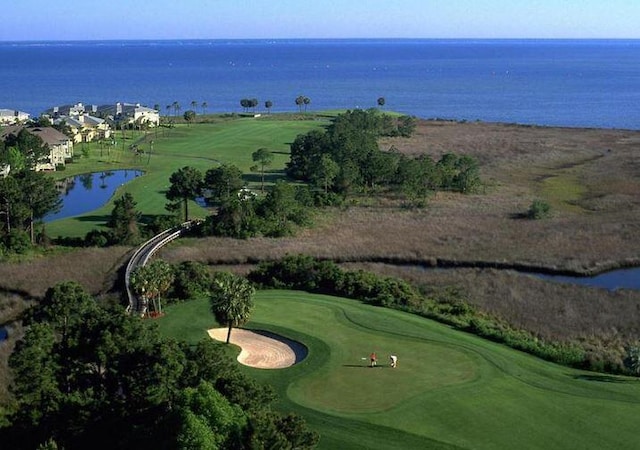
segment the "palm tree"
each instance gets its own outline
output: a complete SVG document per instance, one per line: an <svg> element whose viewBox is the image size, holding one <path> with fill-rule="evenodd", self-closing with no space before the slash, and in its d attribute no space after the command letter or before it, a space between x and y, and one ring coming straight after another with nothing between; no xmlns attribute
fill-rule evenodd
<svg viewBox="0 0 640 450"><path fill-rule="evenodd" d="M232 328L242 325L248 321L254 305L253 300L255 289L247 279L228 272L219 272L212 281L210 298L211 310L215 317L217 322L228 327L228 332L226 341L227 345L230 341L231 332Z"/></svg>
<svg viewBox="0 0 640 450"><path fill-rule="evenodd" d="M198 102L194 100L192 100L191 103L191 108L195 111L198 105Z"/></svg>
<svg viewBox="0 0 640 450"><path fill-rule="evenodd" d="M206 101L203 101L201 105L203 115L205 115L208 107L208 105Z"/></svg>
<svg viewBox="0 0 640 450"><path fill-rule="evenodd" d="M268 149L264 148L260 148L252 153L252 160L260 165L258 166L253 166L250 170L260 169L261 175L261 192L265 191L264 190L264 176L265 168L271 164L273 160L273 155Z"/></svg>
<svg viewBox="0 0 640 450"><path fill-rule="evenodd" d="M385 105L386 101L384 97L379 97L377 100L377 102L378 106L382 108Z"/></svg>
<svg viewBox="0 0 640 450"><path fill-rule="evenodd" d="M265 107L267 110L270 115L270 111L273 105L273 102L271 100L267 100L266 102L265 100Z"/></svg>
<svg viewBox="0 0 640 450"><path fill-rule="evenodd" d="M307 111L307 106L311 103L311 99L308 97L304 97L303 100L305 114Z"/></svg>
<svg viewBox="0 0 640 450"><path fill-rule="evenodd" d="M181 107L180 104L176 101L175 100L172 104L172 107L174 111L174 117L178 115L176 114L180 111Z"/></svg>
<svg viewBox="0 0 640 450"><path fill-rule="evenodd" d="M148 302L151 301L151 309L157 314L162 314L161 297L168 292L172 285L175 278L172 266L168 263L162 260L157 260L147 265L140 267L131 273L130 283L134 293L141 298L143 305L143 314L148 314Z"/></svg>

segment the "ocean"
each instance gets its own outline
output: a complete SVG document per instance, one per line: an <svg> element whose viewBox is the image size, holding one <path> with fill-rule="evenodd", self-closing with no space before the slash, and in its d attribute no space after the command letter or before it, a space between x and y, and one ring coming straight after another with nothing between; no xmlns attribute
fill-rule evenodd
<svg viewBox="0 0 640 450"><path fill-rule="evenodd" d="M139 103L149 106L160 105L162 114L174 113L165 107L176 101L181 105L181 113L191 108L191 101L197 102L196 113L203 113L202 103L207 102L206 112L241 112L240 99L258 98L258 112L263 112L265 100L272 100L274 112L296 111L295 98L300 95L310 98L309 110L345 109L376 107L378 97L385 97L385 109L421 117L472 121L476 120L559 126L640 129L640 40L411 40L347 39L342 40L227 40L51 42L0 42L0 108L17 109L36 115L51 107L80 102L88 105L120 102Z"/></svg>

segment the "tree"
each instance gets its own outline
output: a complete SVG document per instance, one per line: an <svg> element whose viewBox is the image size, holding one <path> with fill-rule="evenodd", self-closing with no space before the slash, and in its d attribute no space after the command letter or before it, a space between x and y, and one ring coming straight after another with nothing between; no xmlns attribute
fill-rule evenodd
<svg viewBox="0 0 640 450"><path fill-rule="evenodd" d="M172 107L174 112L174 117L177 116L178 112L181 110L181 106L180 106L179 102L175 101L172 103Z"/></svg>
<svg viewBox="0 0 640 450"><path fill-rule="evenodd" d="M55 351L56 341L54 330L48 323L35 323L26 330L24 338L16 344L16 348L10 356L9 365L12 371L14 380L11 390L17 402L17 413L13 421L32 430L36 425L48 420L51 414L58 410L63 395L58 384L57 375L61 365ZM37 436L36 442L44 440L50 436Z"/></svg>
<svg viewBox="0 0 640 450"><path fill-rule="evenodd" d="M323 187L325 193L328 193L329 187L332 186L333 182L339 173L340 169L337 163L327 154L323 154L320 158L317 165L313 170L312 177L316 184Z"/></svg>
<svg viewBox="0 0 640 450"><path fill-rule="evenodd" d="M189 300L207 293L211 283L211 276L206 265L195 261L183 261L174 267L174 281L171 290L171 297L184 300Z"/></svg>
<svg viewBox="0 0 640 450"><path fill-rule="evenodd" d="M379 97L377 100L377 105L381 108L385 106L386 101L384 97Z"/></svg>
<svg viewBox="0 0 640 450"><path fill-rule="evenodd" d="M186 166L172 174L169 181L172 184L166 194L166 198L171 201L181 201L184 208L184 218L185 222L189 220L188 211L188 202L195 199L197 197L201 196L203 178L201 172L193 167Z"/></svg>
<svg viewBox="0 0 640 450"><path fill-rule="evenodd" d="M5 178L0 177L0 214L3 218L0 236L5 236L11 233L12 225L16 223L16 218L14 216L14 211L20 216L18 211L21 206L22 191L16 179L12 176L3 177Z"/></svg>
<svg viewBox="0 0 640 450"><path fill-rule="evenodd" d="M255 195L249 191L244 189L238 192L238 195L229 197L222 202L218 208L216 214L208 219L208 232L214 235L226 236L241 239L256 236L260 229L260 224L256 212L256 202Z"/></svg>
<svg viewBox="0 0 640 450"><path fill-rule="evenodd" d="M250 105L251 104L249 99L244 98L240 100L240 103L244 111L244 112L248 112Z"/></svg>
<svg viewBox="0 0 640 450"><path fill-rule="evenodd" d="M249 107L252 108L253 112L255 112L255 108L257 107L259 103L258 99L254 98L250 99L249 100Z"/></svg>
<svg viewBox="0 0 640 450"><path fill-rule="evenodd" d="M260 148L252 153L252 160L257 163L258 163L261 174L261 192L264 192L264 176L265 168L271 165L273 158L273 153L265 148ZM258 168L258 166L255 166L250 169L253 170Z"/></svg>
<svg viewBox="0 0 640 450"><path fill-rule="evenodd" d="M142 299L143 303L151 302L150 309L156 314L162 314L161 297L165 295L170 289L174 280L175 275L172 266L166 262L161 260L157 260L147 265L140 267L131 273L130 282L133 292Z"/></svg>
<svg viewBox="0 0 640 450"><path fill-rule="evenodd" d="M416 121L415 117L410 116L406 115L402 115L398 120L398 132L400 136L405 137L410 137L413 133L417 125L417 121Z"/></svg>
<svg viewBox="0 0 640 450"><path fill-rule="evenodd" d="M202 110L202 114L205 115L207 111L208 105L206 101L203 101L201 105Z"/></svg>
<svg viewBox="0 0 640 450"><path fill-rule="evenodd" d="M194 113L198 105L198 102L194 100L192 100L190 106L191 104L191 107L194 111Z"/></svg>
<svg viewBox="0 0 640 450"><path fill-rule="evenodd" d="M640 375L640 346L636 346L629 348L625 361L625 364L630 371L635 375Z"/></svg>
<svg viewBox="0 0 640 450"><path fill-rule="evenodd" d="M52 438L63 448L93 448L98 441L101 448L139 448L141 432L146 443L155 448L162 448L159 443L171 438L162 432L169 426L170 403L182 389L180 377L186 364L184 353L177 344L164 342L156 331L138 319L124 314L120 308L105 309L96 305L90 314L70 311L67 326L69 336L73 337L65 345L58 330L59 326L43 320L29 325L22 341L18 343L10 361L10 366L14 375L11 389L16 399L16 411L10 418L11 426L3 429L3 446L10 448L34 448ZM70 285L70 289L61 289L55 295L60 306L77 303L72 298L87 296ZM136 423L134 430L124 424Z"/></svg>
<svg viewBox="0 0 640 450"><path fill-rule="evenodd" d="M50 154L50 150L47 144L38 136L29 132L28 128L24 128L19 131L17 135L9 134L5 140L5 144L7 148L15 147L23 156L24 160L24 165L26 169L34 170L39 162L47 159ZM12 171L14 168L12 165Z"/></svg>
<svg viewBox="0 0 640 450"><path fill-rule="evenodd" d="M307 133L298 135L290 147L290 160L287 164L286 171L287 175L295 179L306 181L310 181L312 176L313 168L322 155L331 153L331 144L328 134L320 130L312 130Z"/></svg>
<svg viewBox="0 0 640 450"><path fill-rule="evenodd" d="M113 242L121 244L128 245L137 243L140 237L140 232L138 228L138 222L141 216L140 212L136 210L136 203L130 193L126 193L121 197L114 201L114 207L106 226L112 229Z"/></svg>
<svg viewBox="0 0 640 450"><path fill-rule="evenodd" d="M307 223L309 217L308 208L305 208L298 200L296 196L296 189L292 184L282 181L278 181L269 191L258 207L258 215L263 218L263 233L268 236L273 237L278 237L292 234L293 230L293 224L299 225L303 225Z"/></svg>
<svg viewBox="0 0 640 450"><path fill-rule="evenodd" d="M183 118L190 126L190 123L194 121L196 117L196 112L192 110L188 110L183 114Z"/></svg>
<svg viewBox="0 0 640 450"><path fill-rule="evenodd" d="M457 172L453 180L453 187L458 191L464 193L471 193L477 191L480 185L479 166L477 161L472 156L462 155L455 164Z"/></svg>
<svg viewBox="0 0 640 450"><path fill-rule="evenodd" d="M270 113L271 109L273 105L273 102L271 100L267 100L266 102L265 100L265 107L267 110L270 115Z"/></svg>
<svg viewBox="0 0 640 450"><path fill-rule="evenodd" d="M299 108L299 112L302 112L303 104L304 106L304 101L305 97L301 95L297 97L296 96L295 103Z"/></svg>
<svg viewBox="0 0 640 450"><path fill-rule="evenodd" d="M34 230L36 221L40 220L49 213L57 212L61 208L62 201L56 188L54 180L41 172L35 172L30 170L20 171L16 177L23 195L22 201L29 212L28 224L30 232L30 239L32 244L35 243L35 235Z"/></svg>
<svg viewBox="0 0 640 450"><path fill-rule="evenodd" d="M25 155L16 147L7 147L5 154L3 158L3 163L8 164L12 171L18 171L26 169L27 159Z"/></svg>
<svg viewBox="0 0 640 450"><path fill-rule="evenodd" d="M242 432L247 424L247 419L242 409L237 405L233 405L209 383L202 380L197 387L185 389L180 395L177 401L177 407L180 418L180 429L177 436L178 448L208 449L229 448L242 448L241 441Z"/></svg>
<svg viewBox="0 0 640 450"><path fill-rule="evenodd" d="M253 309L253 296L256 290L247 279L228 272L220 272L215 274L212 282L210 298L211 309L215 317L217 322L228 327L226 343L230 342L231 331L233 327L237 327L247 322Z"/></svg>
<svg viewBox="0 0 640 450"><path fill-rule="evenodd" d="M307 111L307 106L311 103L311 99L308 97L304 97L303 100L305 114Z"/></svg>
<svg viewBox="0 0 640 450"><path fill-rule="evenodd" d="M244 184L242 177L242 171L236 166L228 164L222 164L221 166L214 168L208 170L205 174L203 186L203 191L207 196L208 201L214 203L220 203L237 194Z"/></svg>
<svg viewBox="0 0 640 450"><path fill-rule="evenodd" d="M400 157L398 162L397 177L396 183L397 183L407 199L414 206L424 206L428 195L438 187L438 181L434 179L435 165L432 159L427 155L423 155L418 158L411 158L404 156Z"/></svg>

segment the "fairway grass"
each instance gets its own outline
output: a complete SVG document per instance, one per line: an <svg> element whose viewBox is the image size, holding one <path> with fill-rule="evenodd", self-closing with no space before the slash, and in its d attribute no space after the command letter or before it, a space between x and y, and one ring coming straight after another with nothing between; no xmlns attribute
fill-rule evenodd
<svg viewBox="0 0 640 450"><path fill-rule="evenodd" d="M113 201L126 193L131 193L137 204L137 209L147 215L167 214L165 193L170 184L169 179L172 173L185 166L194 167L203 173L224 163L238 166L243 172L245 180L250 188L258 190L260 175L250 170L254 163L251 154L260 148L265 148L274 154L274 159L265 177L268 184L284 177L285 164L289 159L290 144L297 135L329 124L328 119L310 120L279 120L242 118L216 123L201 123L190 126L182 125L156 133L152 131L145 137L139 133L127 139L125 151L118 146L109 159L105 151L100 158L97 144L90 145L90 158L81 157L77 163L70 164L65 172L69 176L90 172L130 168L143 171L144 175L119 188L108 203L89 213L48 223L46 232L53 237L83 237L93 229L103 227L113 209ZM190 205L190 218L205 218L209 213L192 201ZM135 143L147 153L135 159L128 146ZM149 155L152 140L154 149Z"/></svg>
<svg viewBox="0 0 640 450"><path fill-rule="evenodd" d="M533 448L636 449L637 412L640 405L640 383L632 379L584 372L557 366L416 316L361 304L356 301L292 291L258 291L255 310L247 327L273 331L304 343L309 349L308 358L291 368L275 370L243 369L252 376L275 387L281 397L279 408L301 414L322 434L319 448L395 448L399 449L426 448ZM167 315L157 322L165 335L194 342L206 335L206 329L215 326L206 298L166 308ZM379 358L379 368L368 368L368 354L375 349ZM390 353L399 355L398 369L389 368L387 359Z"/></svg>

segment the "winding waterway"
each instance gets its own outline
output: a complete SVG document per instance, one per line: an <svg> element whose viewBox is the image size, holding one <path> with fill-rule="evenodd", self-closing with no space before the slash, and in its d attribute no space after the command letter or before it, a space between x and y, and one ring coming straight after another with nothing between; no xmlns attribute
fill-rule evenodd
<svg viewBox="0 0 640 450"><path fill-rule="evenodd" d="M560 282L584 285L591 287L602 288L610 290L625 289L640 289L640 266L633 268L619 269L592 276L584 277L557 275L535 274L537 277L554 282Z"/></svg>

